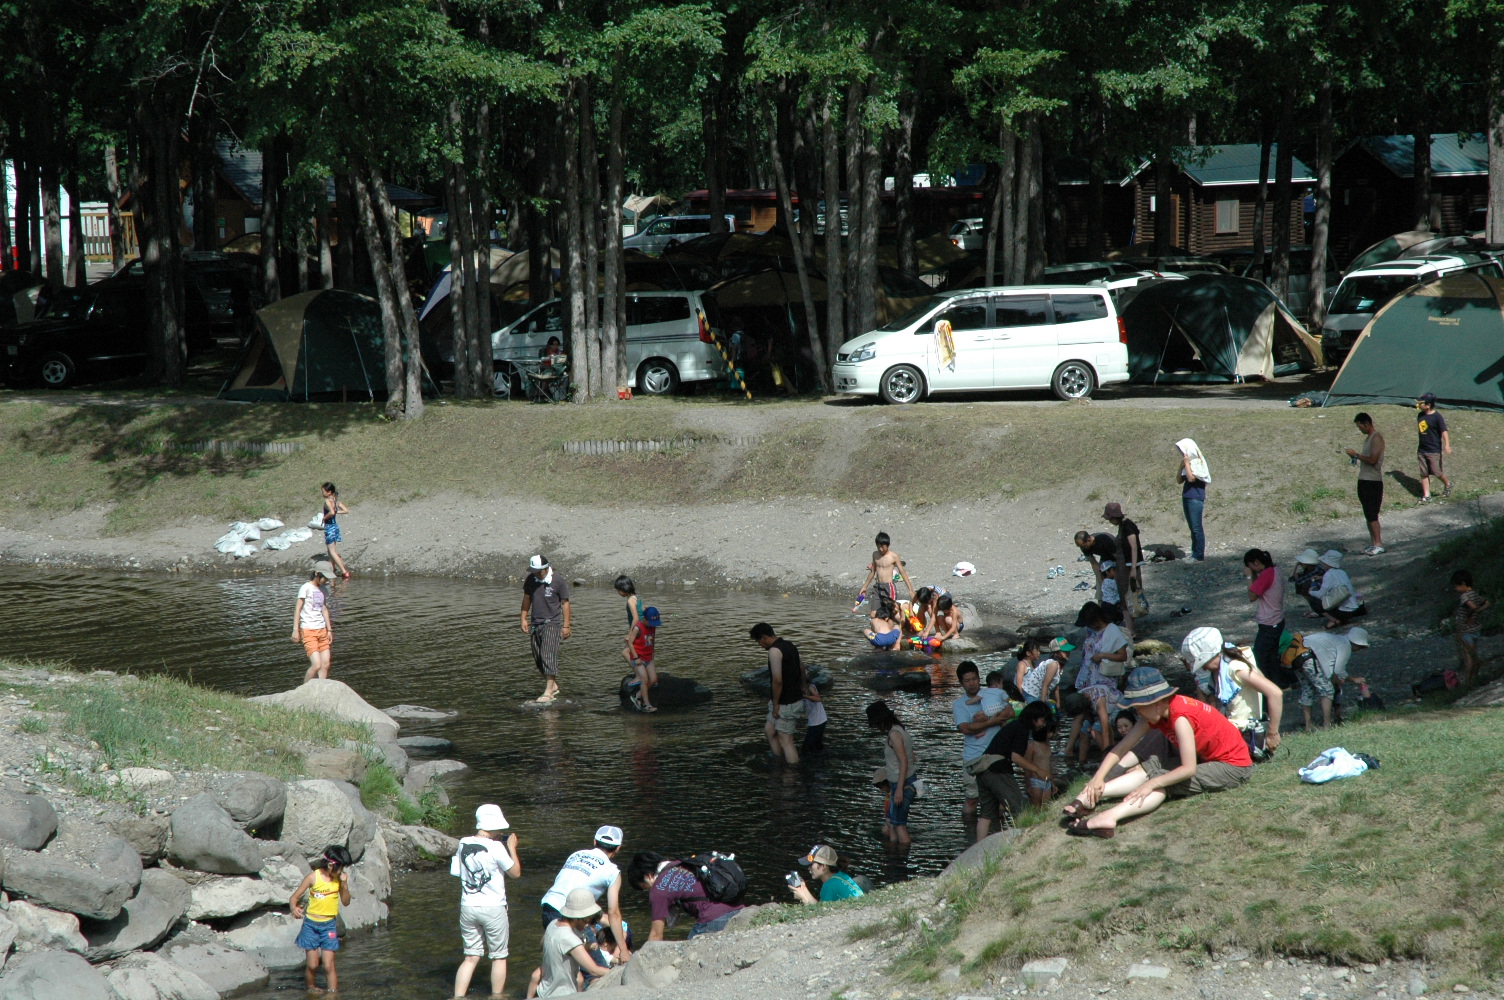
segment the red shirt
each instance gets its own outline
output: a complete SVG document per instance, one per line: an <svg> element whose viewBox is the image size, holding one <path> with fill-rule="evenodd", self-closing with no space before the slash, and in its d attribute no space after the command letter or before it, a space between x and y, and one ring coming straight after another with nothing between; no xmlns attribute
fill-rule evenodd
<svg viewBox="0 0 1504 1000"><path fill-rule="evenodd" d="M1219 761L1234 766L1253 766L1244 737L1234 725L1211 705L1183 695L1176 695L1170 698L1168 716L1152 726L1167 737L1172 746L1179 746L1174 727L1175 720L1184 718L1189 722L1195 735L1195 751L1197 762Z"/></svg>
<svg viewBox="0 0 1504 1000"><path fill-rule="evenodd" d="M632 642L632 650L635 658L644 662L650 662L654 657L655 635L656 629L648 626L640 620L637 624L637 633Z"/></svg>

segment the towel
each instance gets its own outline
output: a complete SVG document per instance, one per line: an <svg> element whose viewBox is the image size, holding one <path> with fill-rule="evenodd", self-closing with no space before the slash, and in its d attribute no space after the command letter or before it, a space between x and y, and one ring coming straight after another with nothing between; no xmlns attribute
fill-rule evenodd
<svg viewBox="0 0 1504 1000"><path fill-rule="evenodd" d="M1186 438L1175 442L1175 446L1188 458L1192 473L1200 480L1204 482L1210 482L1211 478L1208 464L1197 444L1193 439Z"/></svg>
<svg viewBox="0 0 1504 1000"><path fill-rule="evenodd" d="M939 355L940 366L954 371L956 356L956 350L954 344L952 325L949 320L941 320L935 324L935 333Z"/></svg>

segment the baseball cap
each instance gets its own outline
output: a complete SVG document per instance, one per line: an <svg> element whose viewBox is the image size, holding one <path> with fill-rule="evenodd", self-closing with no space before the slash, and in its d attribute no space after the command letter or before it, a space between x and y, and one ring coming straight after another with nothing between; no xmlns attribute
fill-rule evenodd
<svg viewBox="0 0 1504 1000"><path fill-rule="evenodd" d="M335 574L331 567L323 563L319 563L314 568L314 572L322 576L327 579L335 579Z"/></svg>
<svg viewBox="0 0 1504 1000"><path fill-rule="evenodd" d="M540 554L532 556L529 562L530 569L535 571L549 567L548 559Z"/></svg>
<svg viewBox="0 0 1504 1000"><path fill-rule="evenodd" d="M1437 395L1431 392L1426 392L1419 397L1421 401L1430 404L1434 404L1437 400Z"/></svg>
<svg viewBox="0 0 1504 1000"><path fill-rule="evenodd" d="M839 856L835 849L827 845L821 844L816 844L809 853L798 861L799 865L807 866L814 862L818 862L834 868L838 864Z"/></svg>
<svg viewBox="0 0 1504 1000"><path fill-rule="evenodd" d="M1077 647L1068 641L1063 637L1056 637L1050 642L1045 651L1050 653L1061 652L1071 652Z"/></svg>
<svg viewBox="0 0 1504 1000"><path fill-rule="evenodd" d="M1123 509L1119 502L1110 502L1104 507L1103 518L1109 520L1124 517Z"/></svg>
<svg viewBox="0 0 1504 1000"><path fill-rule="evenodd" d="M1367 648L1371 646L1371 641L1369 633L1362 627L1355 626L1345 634L1350 643Z"/></svg>
<svg viewBox="0 0 1504 1000"><path fill-rule="evenodd" d="M475 816L477 829L492 831L508 829L509 825L500 807L494 804L483 804L476 809Z"/></svg>
<svg viewBox="0 0 1504 1000"><path fill-rule="evenodd" d="M1198 670L1214 657L1223 651L1223 637L1218 629L1211 627L1198 627L1190 632L1184 639L1181 645L1181 656L1191 664L1192 669Z"/></svg>
<svg viewBox="0 0 1504 1000"><path fill-rule="evenodd" d="M614 826L606 825L597 829L594 838L595 842L612 847L620 847L624 839L624 834L621 828Z"/></svg>
<svg viewBox="0 0 1504 1000"><path fill-rule="evenodd" d="M656 628L660 626L661 622L661 615L659 611L656 607L648 607L643 612L641 617L643 622L649 627Z"/></svg>

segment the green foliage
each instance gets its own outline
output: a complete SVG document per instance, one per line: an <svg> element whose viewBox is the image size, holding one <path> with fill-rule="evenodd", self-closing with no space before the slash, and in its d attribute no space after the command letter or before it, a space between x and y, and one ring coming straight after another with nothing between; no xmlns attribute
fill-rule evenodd
<svg viewBox="0 0 1504 1000"><path fill-rule="evenodd" d="M1450 585L1451 574L1458 569L1466 569L1472 573L1476 590L1492 603L1481 617L1485 628L1494 629L1504 624L1504 608L1500 605L1504 596L1504 518L1495 518L1482 523L1474 531L1453 537L1434 548L1429 558L1436 571L1436 587L1439 619L1446 625L1457 610L1457 595Z"/></svg>

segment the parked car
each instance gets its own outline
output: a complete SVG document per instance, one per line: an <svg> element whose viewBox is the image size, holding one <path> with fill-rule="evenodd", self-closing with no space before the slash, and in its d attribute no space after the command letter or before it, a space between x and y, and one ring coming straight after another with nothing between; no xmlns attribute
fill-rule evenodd
<svg viewBox="0 0 1504 1000"><path fill-rule="evenodd" d="M1491 276L1504 276L1504 267L1491 255L1473 253L1441 254L1389 261L1355 270L1345 276L1332 296L1322 328L1322 349L1328 364L1337 365L1347 355L1357 337L1379 309L1396 296L1410 287L1456 272L1472 270Z"/></svg>
<svg viewBox="0 0 1504 1000"><path fill-rule="evenodd" d="M838 393L877 396L890 403L914 403L933 393L998 389L1050 388L1059 399L1089 398L1098 386L1128 380L1127 332L1107 291L1101 287L1040 285L970 289L936 295L883 327L841 345L831 373ZM950 323L954 359L942 358L940 321Z"/></svg>
<svg viewBox="0 0 1504 1000"><path fill-rule="evenodd" d="M985 250L985 220L981 218L967 218L956 221L949 229L948 236L951 242L957 247L963 250Z"/></svg>
<svg viewBox="0 0 1504 1000"><path fill-rule="evenodd" d="M626 298L626 355L630 372L629 385L641 394L662 395L675 392L682 384L723 378L727 370L711 333L718 314L712 298L698 291L670 291L662 292L628 292ZM507 394L516 387L517 367L513 362L537 360L551 337L564 337L563 300L548 301L492 335L498 392Z"/></svg>
<svg viewBox="0 0 1504 1000"><path fill-rule="evenodd" d="M185 283L185 325L195 336L213 339L232 339L242 345L254 330L256 310L266 304L261 291L260 277L251 255L239 253L184 251L183 256ZM93 287L112 286L116 283L143 283L145 279L144 265L140 258L134 258Z"/></svg>
<svg viewBox="0 0 1504 1000"><path fill-rule="evenodd" d="M1074 285L1089 284L1107 289L1117 304L1120 292L1135 288L1144 281L1158 278L1183 279L1185 275L1173 272L1161 274L1116 262L1088 262L1048 266L1044 268L1040 280L1042 284L1059 285Z"/></svg>
<svg viewBox="0 0 1504 1000"><path fill-rule="evenodd" d="M11 384L38 382L46 388L62 388L90 379L128 376L143 372L149 357L150 311L145 283L130 279L106 280L82 290L67 289L51 295L36 320L0 329L0 341L4 350L4 378ZM188 327L188 354L196 354L213 344L203 327Z"/></svg>
<svg viewBox="0 0 1504 1000"><path fill-rule="evenodd" d="M706 235L710 232L711 215L694 215L662 216L652 221L641 231L623 240L622 244L625 249L634 249L652 255L659 255L670 246ZM725 217L729 232L737 232L736 217L727 213Z"/></svg>

